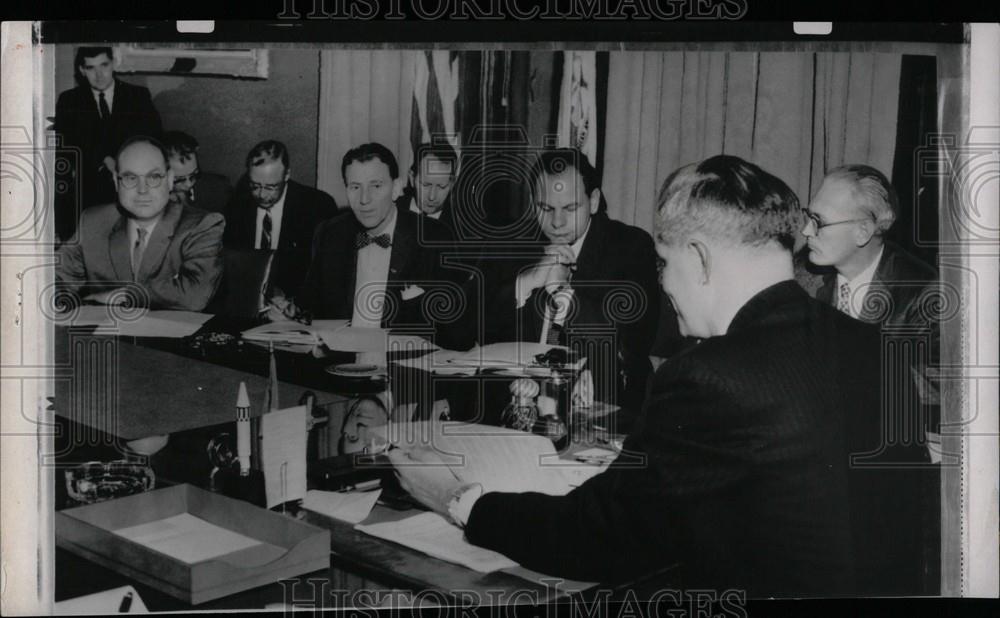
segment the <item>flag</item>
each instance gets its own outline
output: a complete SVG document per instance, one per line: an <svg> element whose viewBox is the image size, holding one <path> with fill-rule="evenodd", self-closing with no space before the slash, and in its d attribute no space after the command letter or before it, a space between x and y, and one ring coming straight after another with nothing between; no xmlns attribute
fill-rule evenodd
<svg viewBox="0 0 1000 618"><path fill-rule="evenodd" d="M421 144L432 143L435 136L444 136L447 141L458 150L459 144L456 117L456 103L459 87L459 54L453 51L434 50L418 52L415 64L414 86L412 101L410 131L411 161L413 161Z"/></svg>
<svg viewBox="0 0 1000 618"><path fill-rule="evenodd" d="M597 167L597 129L596 80L596 51L565 51L564 56L562 84L561 88L557 138L559 147L570 147L579 149L588 159L593 166Z"/></svg>
<svg viewBox="0 0 1000 618"><path fill-rule="evenodd" d="M269 343L269 371L265 410L270 411L274 411L280 409L279 400L279 393L277 373L273 342Z"/></svg>

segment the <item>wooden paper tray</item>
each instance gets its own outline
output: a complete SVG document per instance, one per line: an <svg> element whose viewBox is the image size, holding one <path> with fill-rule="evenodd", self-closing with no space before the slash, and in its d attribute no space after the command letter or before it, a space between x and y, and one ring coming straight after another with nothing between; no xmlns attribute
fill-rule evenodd
<svg viewBox="0 0 1000 618"><path fill-rule="evenodd" d="M56 544L69 551L191 604L198 604L245 590L329 567L330 531L236 500L184 484L100 503L68 509L56 513ZM186 513L236 533L258 540L262 544L196 562L186 562L119 535L115 531L168 518Z"/></svg>

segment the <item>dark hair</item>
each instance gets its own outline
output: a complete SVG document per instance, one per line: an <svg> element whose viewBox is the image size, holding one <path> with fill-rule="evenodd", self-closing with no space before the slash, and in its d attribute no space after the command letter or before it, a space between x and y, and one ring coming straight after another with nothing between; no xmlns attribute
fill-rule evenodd
<svg viewBox="0 0 1000 618"><path fill-rule="evenodd" d="M163 143L168 156L175 156L183 162L185 162L193 156L197 154L199 144L195 138L186 133L179 131L168 131L163 134Z"/></svg>
<svg viewBox="0 0 1000 618"><path fill-rule="evenodd" d="M592 194L594 190L600 188L600 176L586 156L577 149L573 148L559 148L544 151L539 155L529 171L529 187L532 192L542 174L560 174L571 168L575 169L583 181L584 190L588 197ZM602 191L598 210L601 214L606 211L607 207Z"/></svg>
<svg viewBox="0 0 1000 618"><path fill-rule="evenodd" d="M289 170L289 155L286 147L282 142L275 140L266 140L259 143L252 148L246 157L245 164L247 168L259 166L276 160L280 160L285 170Z"/></svg>
<svg viewBox="0 0 1000 618"><path fill-rule="evenodd" d="M447 143L437 144L432 145L424 143L418 147L416 156L411 166L410 171L415 177L419 176L420 165L427 156L433 156L443 163L447 164L449 170L452 178L456 177L459 164L459 157L454 147Z"/></svg>
<svg viewBox="0 0 1000 618"><path fill-rule="evenodd" d="M84 66L84 60L88 58L93 58L103 54L107 54L108 58L113 60L113 51L112 47L87 46L77 47L75 58L75 66L80 67Z"/></svg>
<svg viewBox="0 0 1000 618"><path fill-rule="evenodd" d="M596 170L590 163L586 156L576 149L572 148L561 148L544 151L540 154L529 172L529 180L533 186L542 174L561 174L569 168L575 168L583 180L585 192L589 195L596 189L600 188L600 178Z"/></svg>
<svg viewBox="0 0 1000 618"><path fill-rule="evenodd" d="M394 155L388 148L381 144L372 142L360 145L350 150L344 155L341 166L342 177L346 184L346 169L351 163L356 162L363 163L374 159L378 159L388 166L391 178L396 179L399 175L399 170L397 161Z"/></svg>
<svg viewBox="0 0 1000 618"><path fill-rule="evenodd" d="M162 142L152 137L144 135L135 135L125 140L119 148L115 156L116 167L119 167L121 153L130 146L139 143L144 143L152 145L159 150L163 157L165 165L169 168L169 160L168 153Z"/></svg>
<svg viewBox="0 0 1000 618"><path fill-rule="evenodd" d="M658 194L655 228L657 242L674 246L695 231L718 239L744 245L759 246L774 240L790 251L793 247L796 233L801 224L801 216L798 198L784 182L753 164L734 156L718 155L698 163L681 167L667 178Z"/></svg>
<svg viewBox="0 0 1000 618"><path fill-rule="evenodd" d="M878 170L870 166L861 164L847 164L827 172L826 179L840 179L851 183L854 196L860 207L874 218L878 233L884 233L893 225L898 213L898 197L888 178Z"/></svg>

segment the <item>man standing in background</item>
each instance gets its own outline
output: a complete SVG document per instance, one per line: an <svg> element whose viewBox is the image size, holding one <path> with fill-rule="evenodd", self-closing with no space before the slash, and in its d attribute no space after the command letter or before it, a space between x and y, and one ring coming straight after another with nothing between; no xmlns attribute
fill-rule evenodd
<svg viewBox="0 0 1000 618"><path fill-rule="evenodd" d="M60 239L66 240L75 230L80 210L115 200L115 155L126 139L138 134L159 138L162 131L160 116L154 106L148 88L131 85L116 78L113 68L113 52L111 47L79 47L76 52L74 65L80 85L60 94L56 105L55 130L61 141L57 173L67 190L57 193L55 213L56 233Z"/></svg>

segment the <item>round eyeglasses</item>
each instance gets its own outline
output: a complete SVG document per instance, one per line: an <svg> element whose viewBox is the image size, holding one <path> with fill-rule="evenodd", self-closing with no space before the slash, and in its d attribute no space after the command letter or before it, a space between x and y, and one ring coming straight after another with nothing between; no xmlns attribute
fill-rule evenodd
<svg viewBox="0 0 1000 618"><path fill-rule="evenodd" d="M156 188L160 186L166 178L166 174L161 172L153 172L144 175L128 172L118 175L119 183L125 188L131 189L137 187L140 178L144 179L146 186L150 188Z"/></svg>

